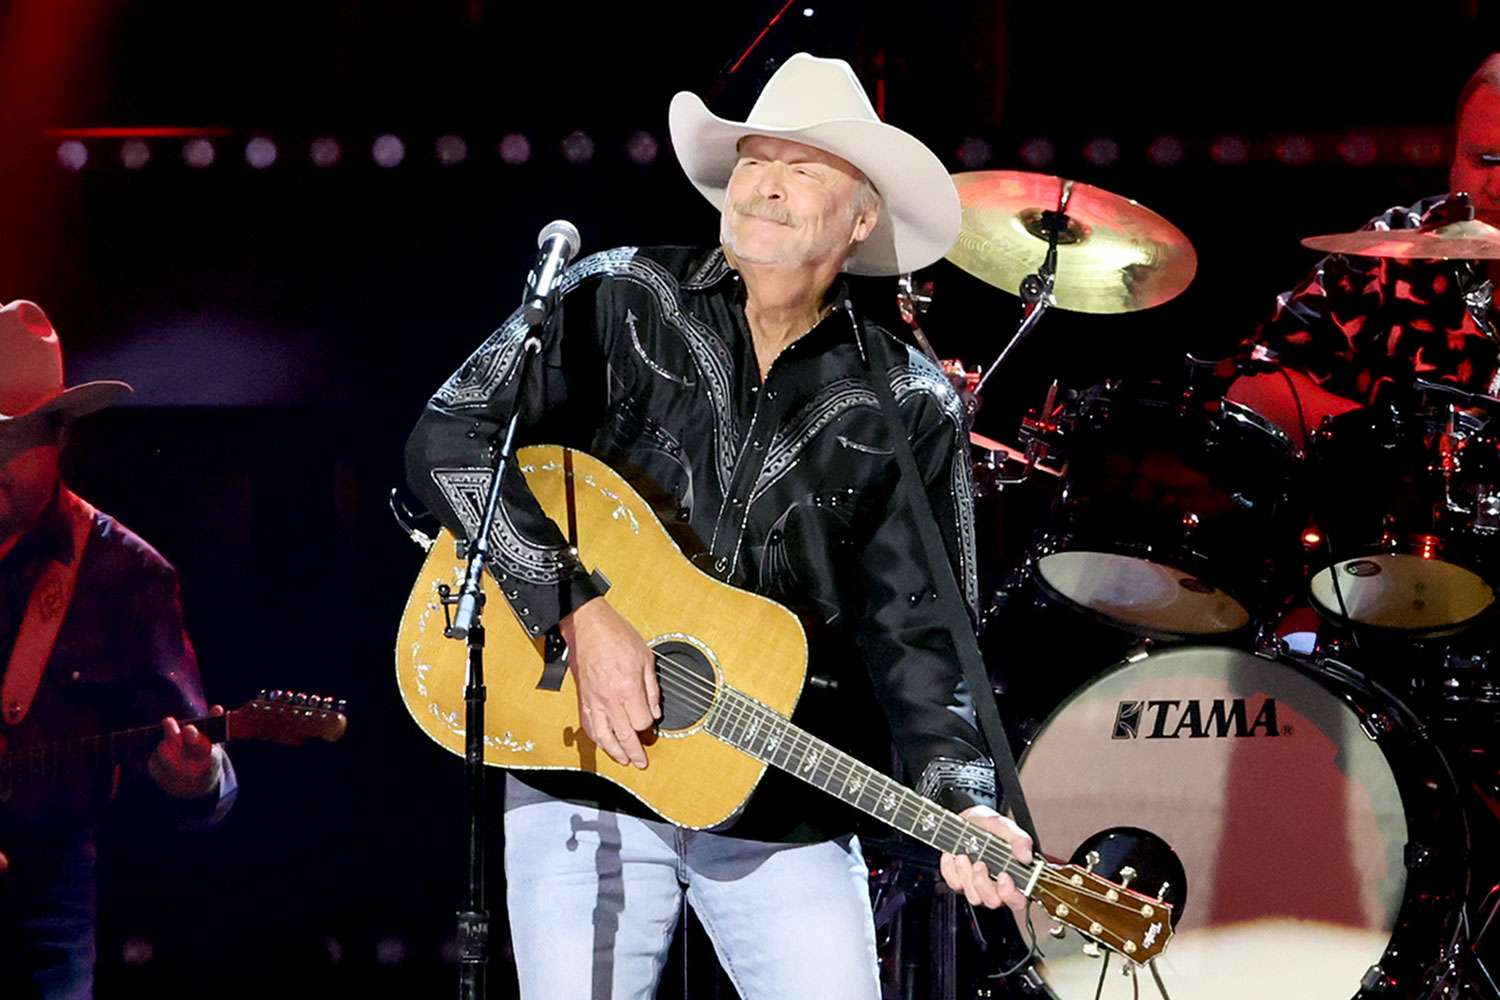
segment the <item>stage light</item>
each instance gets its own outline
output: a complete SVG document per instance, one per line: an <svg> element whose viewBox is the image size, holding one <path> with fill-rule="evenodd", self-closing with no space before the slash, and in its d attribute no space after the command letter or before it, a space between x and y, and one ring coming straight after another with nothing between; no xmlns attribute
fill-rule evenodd
<svg viewBox="0 0 1500 1000"><path fill-rule="evenodd" d="M198 138L189 140L183 144L182 155L185 164L190 167L200 169L210 167L214 162L216 153L212 142L206 139Z"/></svg>
<svg viewBox="0 0 1500 1000"><path fill-rule="evenodd" d="M1275 149L1275 155L1278 161L1287 166L1304 166L1311 163L1316 153L1316 147L1312 140L1305 136L1299 135L1285 136L1277 142Z"/></svg>
<svg viewBox="0 0 1500 1000"><path fill-rule="evenodd" d="M320 168L327 168L335 166L341 161L342 152L341 147L337 139L326 136L316 138L311 142L309 151L312 162Z"/></svg>
<svg viewBox="0 0 1500 1000"><path fill-rule="evenodd" d="M393 168L401 164L405 156L405 149L404 144L396 135L386 134L378 137L372 145L372 156L375 163L379 166L385 168Z"/></svg>
<svg viewBox="0 0 1500 1000"><path fill-rule="evenodd" d="M1347 165L1360 167L1368 166L1375 162L1378 154L1378 147L1373 137L1367 134L1356 133L1343 137L1338 146L1338 154Z"/></svg>
<svg viewBox="0 0 1500 1000"><path fill-rule="evenodd" d="M1443 157L1443 145L1435 139L1426 137L1418 137L1408 140L1403 146L1403 154L1408 161L1414 164L1426 166L1436 165Z"/></svg>
<svg viewBox="0 0 1500 1000"><path fill-rule="evenodd" d="M1111 137L1101 136L1090 140L1085 146L1083 152L1084 157L1092 166L1103 167L1112 165L1119 159L1120 149L1118 142Z"/></svg>
<svg viewBox="0 0 1500 1000"><path fill-rule="evenodd" d="M633 133L628 139L626 148L628 157L632 162L642 166L650 165L656 161L659 153L659 142L652 133L643 130Z"/></svg>
<svg viewBox="0 0 1500 1000"><path fill-rule="evenodd" d="M802 10L802 15L807 18L812 18L815 14L815 9L811 7L804 7Z"/></svg>
<svg viewBox="0 0 1500 1000"><path fill-rule="evenodd" d="M1220 136L1212 141L1210 145L1210 157L1217 163L1221 165L1237 166L1247 164L1250 151L1248 142L1243 138L1236 136Z"/></svg>
<svg viewBox="0 0 1500 1000"><path fill-rule="evenodd" d="M88 163L88 150L83 142L76 140L66 140L59 144L57 150L57 158L60 165L64 168L71 171L79 171Z"/></svg>
<svg viewBox="0 0 1500 1000"><path fill-rule="evenodd" d="M980 137L970 136L964 138L955 151L955 157L961 165L969 169L976 169L984 166L990 162L994 154L990 142Z"/></svg>
<svg viewBox="0 0 1500 1000"><path fill-rule="evenodd" d="M502 161L509 165L515 166L527 163L531 157L532 149L530 141L524 135L516 133L504 135L498 144L497 148Z"/></svg>
<svg viewBox="0 0 1500 1000"><path fill-rule="evenodd" d="M122 945L121 957L124 965L131 967L140 967L148 964L154 959L154 948L152 942L148 939L140 937L133 937L125 940Z"/></svg>
<svg viewBox="0 0 1500 1000"><path fill-rule="evenodd" d="M439 137L436 141L435 148L438 161L445 166L455 166L461 164L466 160L468 151L466 141L458 135L448 134Z"/></svg>
<svg viewBox="0 0 1500 1000"><path fill-rule="evenodd" d="M1044 137L1033 137L1024 141L1019 148L1018 153L1019 157L1024 163L1033 168L1040 168L1049 165L1055 157L1055 145L1051 139Z"/></svg>
<svg viewBox="0 0 1500 1000"><path fill-rule="evenodd" d="M1182 140L1175 136L1165 135L1153 139L1147 148L1147 157L1153 164L1163 167L1175 166L1181 163L1185 154L1185 148Z"/></svg>
<svg viewBox="0 0 1500 1000"><path fill-rule="evenodd" d="M563 139L561 146L564 157L569 163L576 165L586 164L592 160L595 150L594 140L586 133L582 131L576 131L571 133Z"/></svg>
<svg viewBox="0 0 1500 1000"><path fill-rule="evenodd" d="M278 152L275 143L267 137L254 137L247 142L245 149L245 160L250 167L259 170L267 169L276 162Z"/></svg>
<svg viewBox="0 0 1500 1000"><path fill-rule="evenodd" d="M407 957L407 945L403 939L396 937L389 937L380 940L376 946L376 960L378 964L387 966L401 964Z"/></svg>
<svg viewBox="0 0 1500 1000"><path fill-rule="evenodd" d="M131 170L138 170L143 168L149 163L151 156L150 149L144 141L137 139L132 139L123 143L120 150L121 160L124 167Z"/></svg>

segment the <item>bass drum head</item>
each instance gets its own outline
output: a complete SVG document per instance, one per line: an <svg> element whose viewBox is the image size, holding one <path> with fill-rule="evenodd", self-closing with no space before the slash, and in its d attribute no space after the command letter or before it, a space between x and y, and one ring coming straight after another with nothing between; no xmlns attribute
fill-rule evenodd
<svg viewBox="0 0 1500 1000"><path fill-rule="evenodd" d="M1094 833L1113 827L1141 827L1165 839L1186 870L1186 903L1175 923L1175 935L1155 964L1170 997L1225 999L1278 997L1349 998L1370 968L1380 963L1396 930L1407 888L1408 817L1443 813L1460 835L1452 851L1463 856L1462 821L1454 819L1456 792L1428 770L1400 783L1386 752L1362 728L1360 701L1374 698L1296 665L1222 647L1180 647L1122 664L1070 696L1046 721L1023 756L1019 773L1046 852L1064 858ZM1061 1000L1092 1000L1100 984L1100 960L1083 955L1080 936L1070 929L1062 941L1039 935L1044 958L1037 969ZM1118 1000L1158 994L1148 971L1139 985L1118 973L1123 960L1114 955L1101 995ZM1381 707L1373 724L1399 728L1394 716ZM1161 887L1137 882L1132 887L1153 896ZM1436 797L1440 802L1402 800L1406 795Z"/></svg>
<svg viewBox="0 0 1500 1000"><path fill-rule="evenodd" d="M1346 618L1339 601L1341 595L1348 620L1358 624L1409 631L1430 633L1458 628L1478 617L1494 603L1494 591L1481 576L1459 565L1413 554L1389 553L1344 560L1314 574L1310 586L1311 597L1322 611L1341 620ZM1334 588L1334 572L1338 572L1338 594Z"/></svg>
<svg viewBox="0 0 1500 1000"><path fill-rule="evenodd" d="M1044 589L1085 611L1090 612L1119 627L1147 636L1186 637L1227 634L1245 627L1251 619L1247 610L1226 592L1173 567L1127 555L1086 550L1058 552L1038 558L1035 570Z"/></svg>

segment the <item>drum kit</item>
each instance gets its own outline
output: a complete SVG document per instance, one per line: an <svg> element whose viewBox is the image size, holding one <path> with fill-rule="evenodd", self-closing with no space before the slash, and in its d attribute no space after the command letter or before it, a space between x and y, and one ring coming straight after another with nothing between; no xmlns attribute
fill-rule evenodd
<svg viewBox="0 0 1500 1000"><path fill-rule="evenodd" d="M1001 703L1021 738L1020 772L1044 851L1165 891L1177 904L1174 942L1147 975L1055 927L1039 937L1030 990L1068 1000L1104 997L1500 997L1480 946L1497 910L1496 863L1483 848L1500 830L1500 466L1500 399L1418 379L1379 403L1330 418L1296 438L1226 392L1242 368L1189 357L1176 379L1148 382L1120 380L1064 392L1056 382L1008 442L973 434L983 561L991 572L983 639ZM1028 173L994 171L957 174L964 231L948 258L964 271L1023 300L1020 326L993 364L979 373L936 357L973 412L989 378L1049 309L1119 314L1165 303L1189 286L1197 265L1191 242L1164 218L1131 200L1081 183ZM1371 256L1478 261L1500 259L1500 231L1472 219L1417 230L1345 233L1304 240L1314 250ZM930 354L919 320L931 292L902 282L901 312Z"/></svg>

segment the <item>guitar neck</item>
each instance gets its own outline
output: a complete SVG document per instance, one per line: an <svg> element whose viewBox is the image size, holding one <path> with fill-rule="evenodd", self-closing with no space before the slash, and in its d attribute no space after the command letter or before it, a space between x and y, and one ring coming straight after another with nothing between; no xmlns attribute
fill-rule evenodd
<svg viewBox="0 0 1500 1000"><path fill-rule="evenodd" d="M705 730L722 742L825 791L887 825L945 853L963 854L985 862L992 874L1008 870L1023 889L1030 885L1031 868L1016 861L1008 844L862 762L828 744L743 693L726 686L705 720Z"/></svg>
<svg viewBox="0 0 1500 1000"><path fill-rule="evenodd" d="M146 760L161 741L163 733L160 723L69 740L17 748L0 757L0 766L10 778L34 778L83 772ZM184 721L182 726L193 725L213 743L226 742L229 737L228 714Z"/></svg>

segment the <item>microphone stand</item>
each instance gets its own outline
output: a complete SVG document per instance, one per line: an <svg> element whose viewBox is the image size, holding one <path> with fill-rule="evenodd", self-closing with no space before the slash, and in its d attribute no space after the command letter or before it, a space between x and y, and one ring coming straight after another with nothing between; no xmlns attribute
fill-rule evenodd
<svg viewBox="0 0 1500 1000"><path fill-rule="evenodd" d="M485 904L486 814L484 759L486 693L483 668L485 632L480 616L486 602L482 582L490 554L490 532L495 520L504 479L514 448L514 442L530 374L541 349L541 331L547 318L545 312L530 323L523 346L519 381L502 443L492 465L492 477L481 522L474 538L463 548L468 560L465 576L457 597L445 585L438 588L446 616L450 605L457 605L445 632L446 637L466 640L468 649L468 672L465 693L465 791L468 834L468 877L463 908L457 913L460 1000L484 1000L489 952L490 917Z"/></svg>

